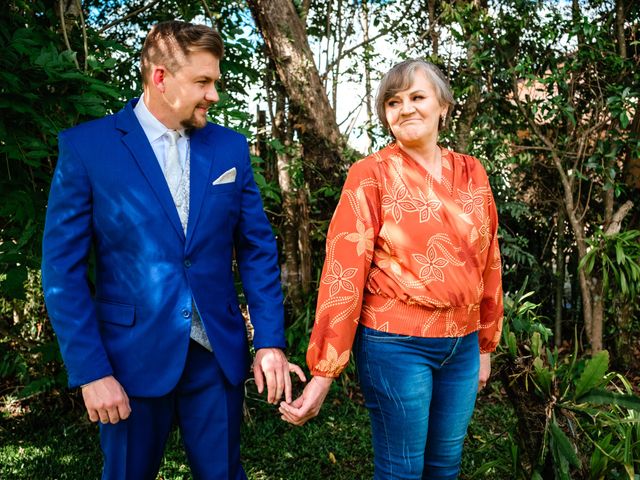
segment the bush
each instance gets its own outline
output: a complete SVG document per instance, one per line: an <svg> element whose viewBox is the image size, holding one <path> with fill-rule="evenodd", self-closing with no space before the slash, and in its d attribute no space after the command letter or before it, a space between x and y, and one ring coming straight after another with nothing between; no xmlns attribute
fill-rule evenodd
<svg viewBox="0 0 640 480"><path fill-rule="evenodd" d="M609 371L609 353L603 350L588 359L580 353L576 339L574 352L562 355L556 346L552 351L547 344L552 331L545 327L536 313L537 305L526 300L532 293L524 293L526 284L514 295L505 297L505 324L502 343L497 360L500 379L518 418L515 435L518 451L513 477L539 479L633 478L635 467L640 461L640 397L634 395L631 385L622 375Z"/></svg>

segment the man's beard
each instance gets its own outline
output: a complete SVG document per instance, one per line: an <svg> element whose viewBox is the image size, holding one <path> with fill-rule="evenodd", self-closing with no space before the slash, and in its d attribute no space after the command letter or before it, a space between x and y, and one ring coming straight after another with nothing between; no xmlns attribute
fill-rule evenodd
<svg viewBox="0 0 640 480"><path fill-rule="evenodd" d="M202 120L196 114L196 110L194 110L191 117L187 119L181 121L181 125L188 130L199 129L205 127L207 123L206 114ZM204 105L199 105L195 108L205 107Z"/></svg>

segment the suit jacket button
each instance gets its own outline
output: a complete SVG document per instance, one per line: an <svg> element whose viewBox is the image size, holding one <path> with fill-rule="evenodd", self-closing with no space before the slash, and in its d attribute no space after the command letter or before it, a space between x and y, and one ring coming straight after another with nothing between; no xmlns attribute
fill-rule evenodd
<svg viewBox="0 0 640 480"><path fill-rule="evenodd" d="M192 263L190 260L191 259L185 259L184 262L184 266L187 268L191 267Z"/></svg>
<svg viewBox="0 0 640 480"><path fill-rule="evenodd" d="M185 310L182 311L182 316L185 318L190 318L191 314L191 312L190 311L185 309Z"/></svg>

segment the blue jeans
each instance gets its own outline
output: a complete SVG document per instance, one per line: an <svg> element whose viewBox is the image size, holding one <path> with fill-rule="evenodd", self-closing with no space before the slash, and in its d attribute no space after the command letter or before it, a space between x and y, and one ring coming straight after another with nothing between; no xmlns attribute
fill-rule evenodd
<svg viewBox="0 0 640 480"><path fill-rule="evenodd" d="M406 479L456 479L459 472L465 435L473 412L478 384L479 364L478 332L459 338L424 338L381 332L361 325L358 329L354 350L360 383L371 419L375 469L374 480Z"/></svg>

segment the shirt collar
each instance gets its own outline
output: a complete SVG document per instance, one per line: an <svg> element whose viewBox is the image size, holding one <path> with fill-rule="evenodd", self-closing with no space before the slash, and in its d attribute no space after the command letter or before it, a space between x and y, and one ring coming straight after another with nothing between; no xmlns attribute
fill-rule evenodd
<svg viewBox="0 0 640 480"><path fill-rule="evenodd" d="M144 96L142 94L134 108L134 112L150 143L152 144L163 136L169 129L152 114L148 109L144 101ZM185 129L179 129L178 131L182 137L187 136Z"/></svg>

